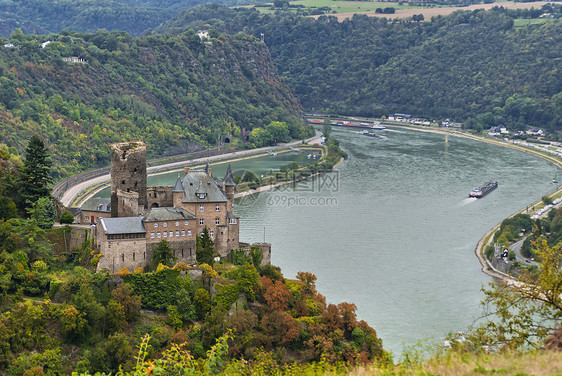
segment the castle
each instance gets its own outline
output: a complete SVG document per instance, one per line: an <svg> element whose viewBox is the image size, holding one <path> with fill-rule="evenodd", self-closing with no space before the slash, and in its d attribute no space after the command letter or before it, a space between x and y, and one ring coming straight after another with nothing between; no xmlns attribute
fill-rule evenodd
<svg viewBox="0 0 562 376"><path fill-rule="evenodd" d="M107 218L100 216L94 229L94 244L101 254L97 269L105 269L113 273L125 267L131 271L150 263L153 251L162 240L167 240L173 251L177 261L184 261L191 264L196 262L196 238L206 226L220 258L228 257L230 251L241 247L249 249L249 244L239 243L239 218L234 213L234 192L235 186L230 165L223 180L215 179L208 163L204 170L190 170L186 168L182 179L179 174L174 186L147 187L146 148L143 142L128 142L111 145L111 217ZM264 254L263 263L270 263L270 245L266 243L257 243Z"/></svg>

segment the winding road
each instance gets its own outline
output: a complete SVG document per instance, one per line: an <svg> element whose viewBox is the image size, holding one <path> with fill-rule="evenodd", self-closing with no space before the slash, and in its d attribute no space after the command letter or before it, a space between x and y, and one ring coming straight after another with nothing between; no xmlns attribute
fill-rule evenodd
<svg viewBox="0 0 562 376"><path fill-rule="evenodd" d="M236 151L215 156L200 158L187 161L183 160L150 167L147 168L147 174L150 175L182 169L187 166L192 167L202 165L208 162L213 163L226 160L235 160L263 154L272 151L280 151L289 149L301 145L303 141L295 141L293 142L281 144L274 146L248 150ZM110 174L105 174L68 187L60 199L61 203L67 208L74 204L77 197L91 187L97 186L106 183L110 182ZM307 144L320 144L322 135L317 129L315 135L305 140Z"/></svg>

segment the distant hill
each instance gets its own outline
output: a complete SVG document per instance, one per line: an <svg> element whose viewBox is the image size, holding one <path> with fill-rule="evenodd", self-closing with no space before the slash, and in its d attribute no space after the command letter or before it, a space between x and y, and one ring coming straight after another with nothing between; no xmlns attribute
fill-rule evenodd
<svg viewBox="0 0 562 376"><path fill-rule="evenodd" d="M206 0L164 0L160 1L152 0L59 0L55 1L33 0L2 0L0 4L0 35L7 37L18 27L26 33L40 33L59 32L63 30L69 30L83 32L96 32L100 29L127 31L133 35L139 35L148 29L155 27L172 17L180 10L210 2ZM252 4L254 0L223 0L218 2L227 5Z"/></svg>
<svg viewBox="0 0 562 376"><path fill-rule="evenodd" d="M560 5L550 5L540 10L509 10L498 8L488 11L458 11L449 16L433 18L430 22L415 22L411 20L389 20L356 15L339 23L335 17L320 16L317 20L292 14L266 15L251 9L231 9L215 5L207 5L180 12L175 18L156 28L155 32L176 34L190 28L212 28L229 33L243 31L258 37L264 32L264 39L278 68L305 108L355 115L387 115L393 112L411 113L420 116L458 119L476 128L503 124L515 129L530 125L562 130L562 19L548 17L544 22L521 27L514 27L514 18L537 17L542 14L557 17L561 14Z"/></svg>
<svg viewBox="0 0 562 376"><path fill-rule="evenodd" d="M299 138L310 135L310 128L303 126L300 118L301 108L296 98L287 90L277 74L267 48L255 38L242 34L234 36L222 35L204 42L193 31L176 36L153 36L134 38L123 32L99 32L95 34L65 33L47 36L25 35L18 33L11 39L9 47L2 47L0 55L0 117L2 124L0 142L8 145L14 153L21 153L33 133L39 133L51 150L58 177L109 164L108 144L118 141L139 139L148 143L153 157L182 152L215 144L219 138L229 137L233 143L241 143L244 128L248 132L257 127L264 127L274 121L285 122L291 136Z"/></svg>

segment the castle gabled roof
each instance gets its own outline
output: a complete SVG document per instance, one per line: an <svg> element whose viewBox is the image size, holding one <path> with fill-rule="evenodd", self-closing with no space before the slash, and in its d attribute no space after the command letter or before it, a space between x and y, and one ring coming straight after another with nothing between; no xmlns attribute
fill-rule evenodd
<svg viewBox="0 0 562 376"><path fill-rule="evenodd" d="M119 217L115 218L100 218L101 225L103 226L104 231L107 235L122 234L142 233L146 233L142 217Z"/></svg>
<svg viewBox="0 0 562 376"><path fill-rule="evenodd" d="M227 198L222 190L211 176L205 171L196 170L194 171L189 171L183 179L182 182L184 193L183 203L216 202L226 202Z"/></svg>
<svg viewBox="0 0 562 376"><path fill-rule="evenodd" d="M184 220L197 219L194 215L182 208L176 207L159 207L159 208L151 208L144 219L145 222L149 222L171 220Z"/></svg>
<svg viewBox="0 0 562 376"><path fill-rule="evenodd" d="M230 164L228 166L224 180L225 186L235 186L235 182L234 182Z"/></svg>

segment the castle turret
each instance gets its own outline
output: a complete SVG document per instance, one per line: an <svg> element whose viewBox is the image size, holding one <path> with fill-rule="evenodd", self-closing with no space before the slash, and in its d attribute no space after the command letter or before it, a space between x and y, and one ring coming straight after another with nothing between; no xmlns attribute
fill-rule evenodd
<svg viewBox="0 0 562 376"><path fill-rule="evenodd" d="M223 183L223 189L225 192L227 196L228 202L228 206L227 210L232 212L233 208L234 196L235 184L232 173L230 164L229 163Z"/></svg>
<svg viewBox="0 0 562 376"><path fill-rule="evenodd" d="M146 146L142 141L133 142L119 143L111 145L111 213L112 217L118 217L119 213L128 212L138 212L145 208L147 204L147 181L146 158ZM138 193L138 202L136 203L130 200L125 200L125 204L139 207L130 207L125 210L118 208L124 201L118 199L117 194L118 189L128 194L134 192Z"/></svg>
<svg viewBox="0 0 562 376"><path fill-rule="evenodd" d="M184 190L180 176L179 172L174 186L174 187L172 191L172 197L173 205L174 207L178 207L182 201L184 196Z"/></svg>

